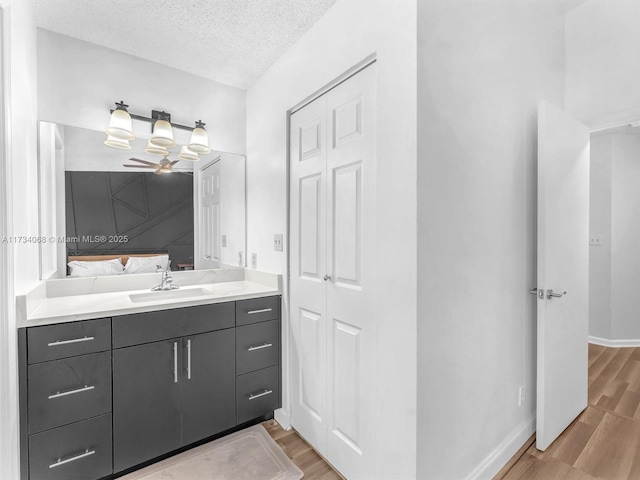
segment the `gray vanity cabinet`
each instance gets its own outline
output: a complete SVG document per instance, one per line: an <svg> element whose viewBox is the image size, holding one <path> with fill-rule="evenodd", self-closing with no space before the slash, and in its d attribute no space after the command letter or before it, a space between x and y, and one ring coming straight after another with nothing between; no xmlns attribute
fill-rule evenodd
<svg viewBox="0 0 640 480"><path fill-rule="evenodd" d="M19 347L21 435L21 467L23 479L38 480L96 480L112 473L112 413L111 318L98 319L21 329L18 333Z"/></svg>
<svg viewBox="0 0 640 480"><path fill-rule="evenodd" d="M21 480L93 480L109 478L131 468L222 433L232 431L271 415L281 404L280 295L267 297L163 310L19 329Z"/></svg>
<svg viewBox="0 0 640 480"><path fill-rule="evenodd" d="M142 342L177 333L194 333L186 336L113 349L114 471L120 471L234 427L235 421L235 329L229 328L215 329L234 325L234 304L219 304L213 306L178 309L133 315L113 319L114 346L133 341ZM141 326L153 326L146 337ZM166 330L160 328L171 316L172 320ZM156 323L152 324L154 315L158 317ZM215 331L199 333L208 328Z"/></svg>
<svg viewBox="0 0 640 480"><path fill-rule="evenodd" d="M183 369L182 382L183 428L183 445L187 445L228 429L235 427L235 366L233 361L235 352L234 339L234 328L197 335L183 339Z"/></svg>
<svg viewBox="0 0 640 480"><path fill-rule="evenodd" d="M167 340L113 350L113 401L114 471L120 471L181 447L181 420L180 385L174 378L174 361L179 353L173 351L179 340Z"/></svg>

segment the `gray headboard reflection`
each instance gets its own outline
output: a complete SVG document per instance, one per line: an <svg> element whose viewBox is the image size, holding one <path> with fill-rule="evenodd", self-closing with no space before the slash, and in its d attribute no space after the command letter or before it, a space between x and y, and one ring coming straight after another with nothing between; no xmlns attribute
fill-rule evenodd
<svg viewBox="0 0 640 480"><path fill-rule="evenodd" d="M67 256L88 255L150 253L168 253L172 263L172 268L176 269L178 264L194 262L194 228L193 179L191 175L178 173L159 175L152 173L66 171L65 177Z"/></svg>

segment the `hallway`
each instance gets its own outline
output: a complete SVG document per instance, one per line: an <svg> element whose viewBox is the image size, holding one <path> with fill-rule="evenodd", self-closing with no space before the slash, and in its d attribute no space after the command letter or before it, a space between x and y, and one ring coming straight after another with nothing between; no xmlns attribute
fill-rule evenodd
<svg viewBox="0 0 640 480"><path fill-rule="evenodd" d="M544 453L530 445L508 472L500 472L493 480L544 480L567 479L575 480L616 479L639 479L640 473L640 348L611 348L589 344L589 398L587 408Z"/></svg>

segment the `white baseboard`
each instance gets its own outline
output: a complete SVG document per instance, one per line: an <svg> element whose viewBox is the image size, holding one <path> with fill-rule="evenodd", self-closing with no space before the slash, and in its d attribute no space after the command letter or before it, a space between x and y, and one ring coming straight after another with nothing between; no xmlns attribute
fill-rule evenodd
<svg viewBox="0 0 640 480"><path fill-rule="evenodd" d="M616 348L627 347L640 347L640 339L632 339L614 340L597 337L593 336L589 336L588 339L589 343L603 346Z"/></svg>
<svg viewBox="0 0 640 480"><path fill-rule="evenodd" d="M535 430L535 414L532 417L524 421L516 427L511 435L500 444L466 477L466 480L490 480L496 475L519 450L531 436Z"/></svg>
<svg viewBox="0 0 640 480"><path fill-rule="evenodd" d="M289 412L281 408L274 411L274 418L280 425L284 430L289 430L293 427L291 425Z"/></svg>

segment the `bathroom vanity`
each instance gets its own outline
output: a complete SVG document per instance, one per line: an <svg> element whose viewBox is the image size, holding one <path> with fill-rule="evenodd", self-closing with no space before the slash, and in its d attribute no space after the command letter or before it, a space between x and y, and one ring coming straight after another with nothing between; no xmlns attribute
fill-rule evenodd
<svg viewBox="0 0 640 480"><path fill-rule="evenodd" d="M65 295L71 287L50 282L20 301L17 308L23 315L18 329L20 366L21 456L22 479L89 479L113 478L163 457L270 417L281 404L280 391L281 281L279 276L241 269L223 273L217 271L179 272L174 278L181 290L149 293L147 289L126 290L127 284L116 288L116 280L95 278L77 283L74 292L85 290L83 295ZM151 283L157 276L148 275Z"/></svg>

